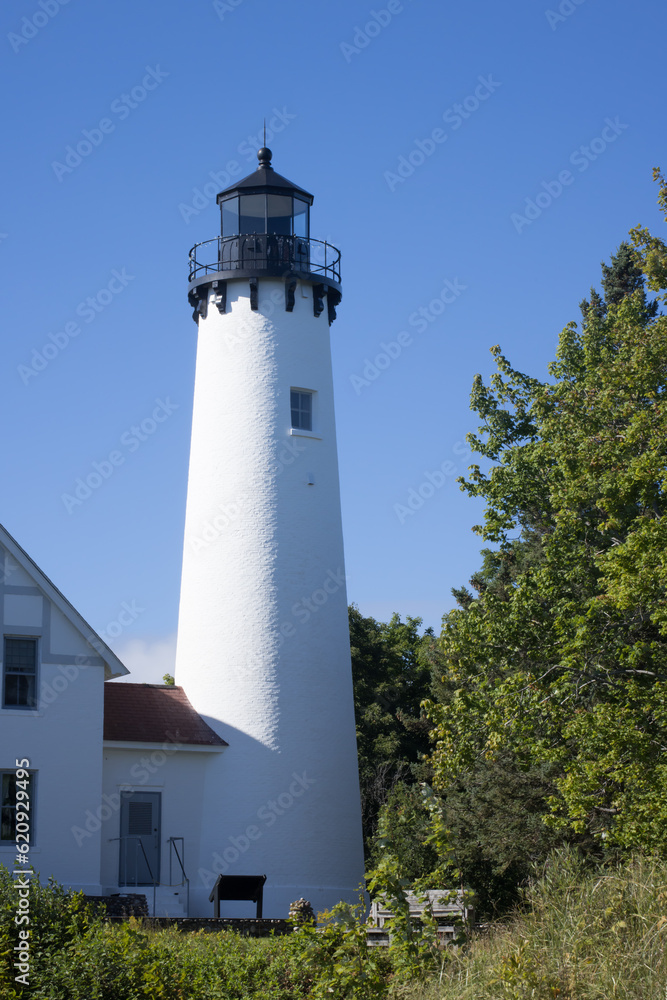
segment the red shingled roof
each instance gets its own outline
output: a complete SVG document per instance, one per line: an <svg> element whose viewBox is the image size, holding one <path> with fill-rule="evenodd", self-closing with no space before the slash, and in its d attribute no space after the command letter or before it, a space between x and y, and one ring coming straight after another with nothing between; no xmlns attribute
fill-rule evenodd
<svg viewBox="0 0 667 1000"><path fill-rule="evenodd" d="M157 685L108 682L104 684L104 739L111 741L163 743L179 743L191 745L228 746L195 711L181 687Z"/></svg>

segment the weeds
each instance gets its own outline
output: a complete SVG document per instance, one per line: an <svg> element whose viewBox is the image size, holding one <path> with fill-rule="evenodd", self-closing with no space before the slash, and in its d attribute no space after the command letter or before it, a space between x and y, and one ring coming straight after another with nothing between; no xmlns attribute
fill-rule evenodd
<svg viewBox="0 0 667 1000"><path fill-rule="evenodd" d="M487 934L474 940L468 948L455 953L444 968L441 982L403 987L394 991L394 996L412 1000L566 1000L641 1000L664 997L667 980L667 960L665 949L667 930L667 864L659 860L638 858L619 866L590 869L571 851L564 849L551 855L540 877L526 890L523 909L505 923L493 925Z"/></svg>
<svg viewBox="0 0 667 1000"><path fill-rule="evenodd" d="M664 997L667 980L667 862L638 858L614 867L587 867L573 851L562 850L552 855L540 874L525 892L523 908L507 921L493 925L461 947L444 949L435 962L428 932L420 962L420 942L400 935L400 919L393 932L396 945L387 949L367 948L363 908L340 904L327 914L319 931L307 924L287 936L264 940L244 938L230 931L185 934L174 929L152 930L133 919L120 925L108 925L84 906L82 898L54 885L31 884L31 907L34 954L30 987L23 992L15 985L12 964L15 902L9 873L0 869L0 1000L29 996L38 1000L330 1000L523 1000L645 1000Z"/></svg>

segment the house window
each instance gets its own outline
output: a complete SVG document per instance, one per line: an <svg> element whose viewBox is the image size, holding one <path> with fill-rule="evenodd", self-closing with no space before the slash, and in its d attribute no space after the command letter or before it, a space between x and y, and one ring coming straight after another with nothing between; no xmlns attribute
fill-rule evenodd
<svg viewBox="0 0 667 1000"><path fill-rule="evenodd" d="M296 390L291 390L290 395L291 417L291 422L292 428L301 430L312 431L312 413L313 409L312 404L313 393L308 391Z"/></svg>
<svg viewBox="0 0 667 1000"><path fill-rule="evenodd" d="M36 704L37 640L25 638L5 637L4 642L3 675L3 708L34 708Z"/></svg>
<svg viewBox="0 0 667 1000"><path fill-rule="evenodd" d="M16 842L16 834L26 830L30 831L30 842L32 842L32 833L34 822L34 775L30 774L28 778L17 782L16 771L0 771L1 786L0 811L0 842ZM26 794L28 798L26 807Z"/></svg>

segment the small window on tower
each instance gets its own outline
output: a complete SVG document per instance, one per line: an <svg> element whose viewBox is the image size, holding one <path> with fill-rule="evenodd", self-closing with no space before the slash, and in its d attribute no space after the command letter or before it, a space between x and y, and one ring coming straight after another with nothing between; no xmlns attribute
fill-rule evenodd
<svg viewBox="0 0 667 1000"><path fill-rule="evenodd" d="M292 428L301 430L312 431L312 405L313 393L309 391L297 390L291 390L290 394L291 416L291 420Z"/></svg>

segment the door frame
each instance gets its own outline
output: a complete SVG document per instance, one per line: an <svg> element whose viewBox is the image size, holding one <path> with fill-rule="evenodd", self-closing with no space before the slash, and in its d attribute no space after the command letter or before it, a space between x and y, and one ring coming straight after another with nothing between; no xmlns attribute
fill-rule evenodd
<svg viewBox="0 0 667 1000"><path fill-rule="evenodd" d="M161 819L162 793L158 791L147 791L143 789L126 789L121 791L118 886L142 886L159 884L160 878L161 850ZM124 833L129 823L128 808L131 801L150 801L153 807L151 819L152 832L150 834L134 835ZM131 841L142 841L148 860L149 870L154 857L155 863L153 877L139 882L138 877L145 863L140 847L130 848ZM143 842L155 837L153 846Z"/></svg>

